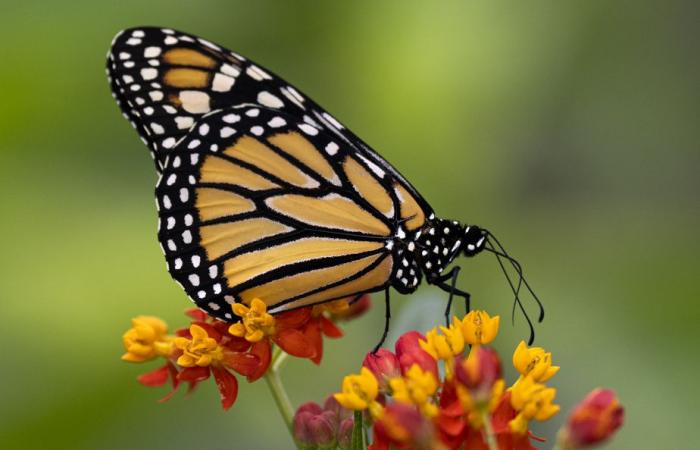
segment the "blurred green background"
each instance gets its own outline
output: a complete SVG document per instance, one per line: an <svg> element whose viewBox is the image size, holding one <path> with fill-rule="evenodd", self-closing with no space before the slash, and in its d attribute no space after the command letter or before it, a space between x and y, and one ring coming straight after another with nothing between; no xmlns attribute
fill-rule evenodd
<svg viewBox="0 0 700 450"><path fill-rule="evenodd" d="M221 412L212 382L190 398L157 404L162 392L140 387L134 377L149 368L120 362L121 335L135 314L160 314L174 327L186 323L181 313L190 303L168 276L157 241L153 190L156 176L148 153L113 103L104 74L105 54L116 31L138 25L162 25L201 35L250 57L280 74L323 105L393 163L415 184L440 215L488 227L525 266L528 277L547 306L547 319L538 328L537 343L551 349L562 370L552 382L564 411L596 385L616 388L627 409L627 424L609 449L690 448L697 424L697 354L700 292L698 270L700 207L698 4L690 1L482 2L353 2L342 7L334 2L128 1L23 2L0 0L0 204L0 311L3 348L0 381L0 449L117 449L267 449L290 448L291 441L263 383L242 384L238 402L229 413ZM292 360L284 379L294 401L319 400L339 387L343 374L354 371L381 331L383 308L374 308L370 314L346 327L347 337L330 343L322 366ZM505 317L498 345L508 366L511 352L527 332L521 316L509 325L511 295L493 257L462 260L461 287L473 293L475 305ZM410 298L395 297L395 311L412 304L433 314L421 327L437 323L445 296L426 286ZM550 425L535 428L551 440L563 414ZM405 331L412 321L405 315L394 323L394 332Z"/></svg>

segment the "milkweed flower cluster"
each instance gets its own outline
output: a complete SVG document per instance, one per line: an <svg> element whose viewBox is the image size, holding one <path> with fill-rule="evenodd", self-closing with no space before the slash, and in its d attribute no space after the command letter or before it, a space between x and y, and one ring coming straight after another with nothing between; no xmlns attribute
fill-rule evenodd
<svg viewBox="0 0 700 450"><path fill-rule="evenodd" d="M483 311L472 311L461 320L455 317L450 325L433 329L423 335L415 331L407 332L397 340L394 352L384 349L366 355L359 373L345 376L341 391L333 396L341 406L351 411L362 411L371 421L373 441L369 448L373 450L394 449L506 449L527 450L534 449L532 441L543 441L530 431L531 421L548 421L560 411L555 403L556 389L546 384L560 369L552 363L552 354L539 347L528 347L523 341L518 345L512 357L513 365L520 375L510 386L506 386L499 356L488 344L495 340L500 320ZM559 435L559 444L561 448L576 449L599 442L610 436L622 422L622 409L611 391L594 391L573 413Z"/></svg>
<svg viewBox="0 0 700 450"><path fill-rule="evenodd" d="M185 312L191 320L190 326L175 330L173 334L168 334L168 328L165 322L157 317L141 316L132 319L132 326L123 335L123 344L126 351L121 359L128 362L141 363L158 359L165 361L161 367L137 377L140 384L153 387L162 386L170 382L173 390L160 400L168 401L183 383L189 384L189 392L203 381L213 376L221 396L222 408L229 409L235 402L238 391L237 374L253 382L264 376L270 367L274 346L292 356L307 359L316 364L320 364L323 354L323 337L339 339L343 334L336 322L351 319L363 313L369 306L369 296L365 295L357 299L344 299L326 304L303 308L273 316L267 313L265 302L255 298L249 306L237 303L232 306L234 314L240 318L238 322L229 324L213 319L200 310L192 309Z"/></svg>

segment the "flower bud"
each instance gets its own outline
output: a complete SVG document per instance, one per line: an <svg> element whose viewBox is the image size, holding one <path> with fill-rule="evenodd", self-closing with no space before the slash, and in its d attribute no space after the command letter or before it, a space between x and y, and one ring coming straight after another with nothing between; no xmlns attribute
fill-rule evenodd
<svg viewBox="0 0 700 450"><path fill-rule="evenodd" d="M439 379L437 361L420 347L420 340L427 340L422 334L416 331L410 331L405 333L397 340L395 348L402 374L407 373L410 368L416 363L423 371L432 373L436 379Z"/></svg>
<svg viewBox="0 0 700 450"><path fill-rule="evenodd" d="M335 413L331 411L325 411L320 414L310 417L307 422L311 437L316 447L320 449L334 449L336 446L336 429L337 417Z"/></svg>
<svg viewBox="0 0 700 450"><path fill-rule="evenodd" d="M624 419L624 410L612 390L598 388L590 392L574 409L570 415L567 424L559 434L560 445L564 448L575 449L584 448L598 444L610 438L623 423Z"/></svg>
<svg viewBox="0 0 700 450"><path fill-rule="evenodd" d="M352 438L352 433L354 425L354 421L353 418L347 418L341 421L338 431L337 443L340 450L348 450L351 448Z"/></svg>
<svg viewBox="0 0 700 450"><path fill-rule="evenodd" d="M323 406L323 410L328 411L333 411L336 415L338 423L348 418L353 418L353 412L347 409L342 407L335 398L333 394L327 396L324 402Z"/></svg>
<svg viewBox="0 0 700 450"><path fill-rule="evenodd" d="M315 448L315 442L313 434L309 426L309 422L315 415L319 414L323 411L320 406L314 402L307 402L299 407L295 414L293 421L293 432L294 438L299 445L305 448Z"/></svg>
<svg viewBox="0 0 700 450"><path fill-rule="evenodd" d="M363 366L368 368L379 382L380 391L386 391L388 386L388 380L392 378L400 376L401 372L398 359L395 354L388 350L381 348L375 353L367 353L362 364Z"/></svg>
<svg viewBox="0 0 700 450"><path fill-rule="evenodd" d="M468 389L472 400L478 404L483 404L489 402L494 386L497 381L501 379L501 365L497 354L493 349L480 346L475 346L470 353L468 357L456 366L456 378L459 383Z"/></svg>

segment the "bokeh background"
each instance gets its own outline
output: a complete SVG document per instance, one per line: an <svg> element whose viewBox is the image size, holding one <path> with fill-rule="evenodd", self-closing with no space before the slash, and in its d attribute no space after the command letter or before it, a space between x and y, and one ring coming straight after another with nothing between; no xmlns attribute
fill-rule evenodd
<svg viewBox="0 0 700 450"><path fill-rule="evenodd" d="M153 189L156 178L149 155L113 103L104 74L104 58L112 37L119 29L139 25L164 25L200 35L242 53L281 74L333 113L400 169L443 216L489 227L521 261L547 308L547 319L538 328L537 343L551 349L562 370L552 382L565 411L595 385L616 388L627 409L627 425L608 449L697 448L698 368L700 179L698 5L693 1L479 2L310 2L178 1L1 1L0 6L0 313L0 447L4 449L252 449L291 448L291 442L264 384L242 385L238 402L229 413L221 412L212 382L186 400L179 396L165 406L154 401L164 393L140 387L134 377L148 368L120 362L121 335L135 314L155 314L180 327L188 300L168 275L157 243ZM343 374L354 371L381 331L383 308L347 326L347 337L327 345L327 357L319 368L303 360L289 363L284 377L294 403L320 399L338 388ZM505 317L497 347L507 356L527 331L520 315L509 325L511 295L494 259L484 256L460 262L464 269L460 285L474 294L475 305ZM395 332L436 324L445 296L425 287L410 298L395 297ZM537 430L551 440L564 415ZM425 311L421 325L414 321L417 311Z"/></svg>

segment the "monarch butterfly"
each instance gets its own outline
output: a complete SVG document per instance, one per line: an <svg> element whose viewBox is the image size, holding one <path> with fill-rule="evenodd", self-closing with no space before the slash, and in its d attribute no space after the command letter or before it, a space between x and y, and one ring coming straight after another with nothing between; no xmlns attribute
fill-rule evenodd
<svg viewBox="0 0 700 450"><path fill-rule="evenodd" d="M495 254L515 295L515 302L525 311L517 295L523 283L540 305L540 322L543 317L543 308L523 277L520 265L506 252L495 237L485 229L437 217L419 192L390 164L342 124L297 89L254 62L209 41L171 29L145 27L124 30L115 37L107 60L107 72L115 100L150 150L160 176L155 192L160 221L158 235L170 273L200 309L221 320L232 321L230 304L262 298L271 314L369 292L385 290L386 318L383 341L389 327L389 287L405 294L415 291L423 278L449 293L448 315L454 294L464 298L469 308L469 294L455 288L459 267L445 270L458 255L473 256L485 250ZM517 286L509 277L502 260L509 262L519 275ZM532 342L535 331L526 313Z"/></svg>

